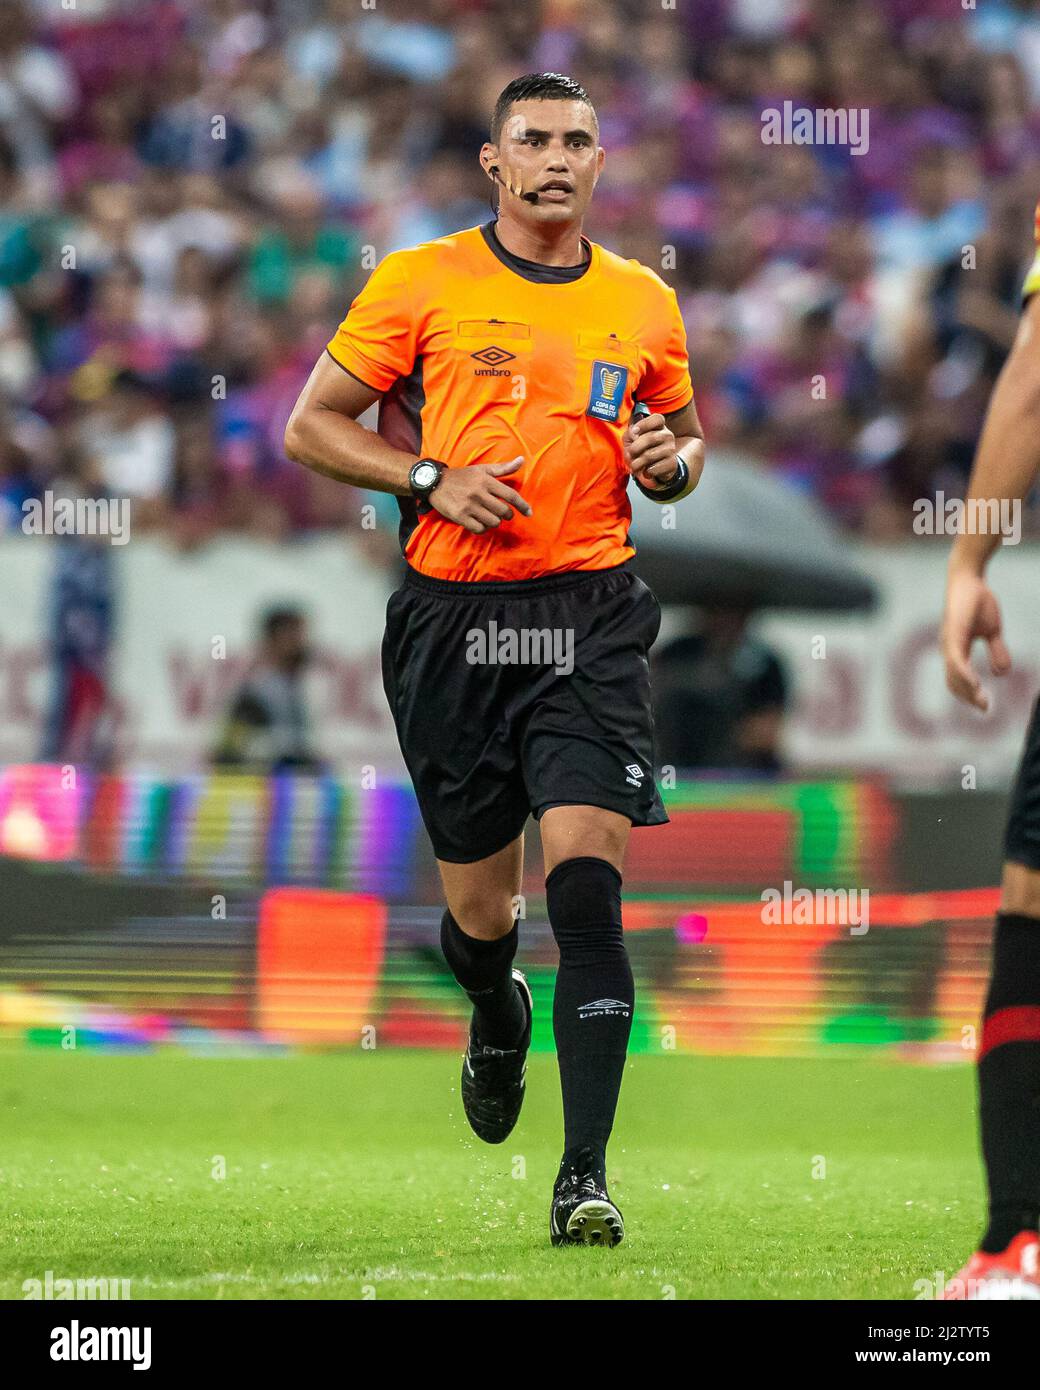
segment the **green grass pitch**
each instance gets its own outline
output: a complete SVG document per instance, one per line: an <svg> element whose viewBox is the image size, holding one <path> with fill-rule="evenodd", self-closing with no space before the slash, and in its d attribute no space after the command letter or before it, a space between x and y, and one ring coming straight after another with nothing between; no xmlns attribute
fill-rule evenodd
<svg viewBox="0 0 1040 1390"><path fill-rule="evenodd" d="M560 1108L554 1058L532 1055L525 1111L507 1143L491 1149L470 1136L459 1106L458 1056L408 1051L208 1059L170 1052L134 1056L8 1048L0 1052L0 1298L21 1299L26 1279L129 1277L133 1298L687 1299L710 1298L915 1298L914 1281L956 1271L975 1243L982 1212L982 1179L976 1155L971 1067L915 1067L873 1059L810 1060L638 1056L629 1063L609 1163L612 1191L626 1217L627 1240L615 1250L549 1247L548 1197L559 1153Z"/></svg>

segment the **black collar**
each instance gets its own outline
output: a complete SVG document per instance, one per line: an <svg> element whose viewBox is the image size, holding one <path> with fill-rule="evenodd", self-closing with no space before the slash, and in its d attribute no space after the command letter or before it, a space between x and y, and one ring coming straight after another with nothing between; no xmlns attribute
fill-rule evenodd
<svg viewBox="0 0 1040 1390"><path fill-rule="evenodd" d="M495 222L491 221L481 226L480 230L488 247L499 260L521 277L533 282L546 284L569 283L581 278L588 270L591 264L591 246L585 237L580 238L587 257L581 264L570 266L552 266L518 257L503 246L495 231Z"/></svg>

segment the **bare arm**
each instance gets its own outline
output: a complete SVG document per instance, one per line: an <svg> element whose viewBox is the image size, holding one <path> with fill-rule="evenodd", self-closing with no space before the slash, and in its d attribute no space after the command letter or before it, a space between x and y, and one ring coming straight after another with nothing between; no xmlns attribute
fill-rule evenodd
<svg viewBox="0 0 1040 1390"><path fill-rule="evenodd" d="M666 480L675 473L675 458L678 454L688 466L690 481L683 496L694 490L701 478L705 460L705 439L693 399L686 406L665 416L653 414L628 426L623 441L625 455L631 472L639 477L641 481L652 487L660 480Z"/></svg>
<svg viewBox="0 0 1040 1390"><path fill-rule="evenodd" d="M678 454L683 458L690 472L690 491L694 489L700 480L704 468L706 447L702 426L692 397L690 403L681 410L665 416L665 423L675 436Z"/></svg>
<svg viewBox="0 0 1040 1390"><path fill-rule="evenodd" d="M288 457L320 473L352 485L402 496L410 496L409 473L419 456L393 448L377 434L358 424L356 419L381 395L348 373L326 352L317 362L291 414L285 432L284 445ZM530 517L531 508L518 492L500 479L522 466L519 457L508 462L447 469L430 498L431 506L447 519L478 535L519 513Z"/></svg>
<svg viewBox="0 0 1040 1390"><path fill-rule="evenodd" d="M969 499L1020 500L1029 492L1040 470L1040 295L1033 295L1023 313L1013 347L996 383L977 451L968 491ZM984 576L987 565L1001 538L998 531L986 534L959 534L951 550L941 640L948 688L958 699L985 711L990 700L971 664L971 649L976 638L987 642L991 672L999 676L1010 670L1011 658L1003 639L1000 607Z"/></svg>
<svg viewBox="0 0 1040 1390"><path fill-rule="evenodd" d="M1031 297L1021 318L1015 340L994 389L978 448L968 490L969 499L1022 499L1030 491L1040 470L1040 294ZM950 568L982 575L1000 540L999 533L958 536L951 553Z"/></svg>
<svg viewBox="0 0 1040 1390"><path fill-rule="evenodd" d="M358 424L357 420L381 395L350 374L325 353L319 358L290 415L285 432L284 445L288 458L322 474L357 486L404 496L409 493L408 473L418 457L393 448L374 432Z"/></svg>

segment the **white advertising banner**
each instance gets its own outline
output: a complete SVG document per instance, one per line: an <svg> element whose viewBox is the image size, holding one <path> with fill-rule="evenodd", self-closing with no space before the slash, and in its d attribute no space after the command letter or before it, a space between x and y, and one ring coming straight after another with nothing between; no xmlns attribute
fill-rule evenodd
<svg viewBox="0 0 1040 1390"><path fill-rule="evenodd" d="M186 555L154 539L135 537L131 545L112 548L116 574L112 686L117 708L119 750L123 759L177 771L205 766L222 714L253 655L258 617L271 605L297 604L308 613L315 658L305 683L315 751L347 775L366 766L404 772L381 684L380 651L385 603L394 585L394 574L371 563L356 544L341 537L279 545L227 539ZM31 761L37 756L49 696L48 611L56 543L45 537L4 537L0 547L0 761Z"/></svg>
<svg viewBox="0 0 1040 1390"><path fill-rule="evenodd" d="M339 537L275 545L228 539L187 555L148 537L114 549L117 578L116 635L112 668L119 723L118 743L123 759L178 771L205 765L221 714L250 659L258 617L270 604L297 603L309 614L316 658L306 683L317 751L347 776L367 766L403 771L382 689L379 656L386 600L396 581L394 572L374 564L356 543ZM1015 665L1008 678L987 681L994 694L993 710L985 717L956 705L945 689L936 641L942 599L946 544L916 543L900 547L853 547L851 558L878 583L882 603L871 615L763 615L755 629L783 657L792 680L793 706L785 729L785 749L791 770L834 768L882 771L906 781L973 778L979 787L1003 785L1013 771L1040 679L1040 547L1007 547L991 568ZM56 543L47 537L2 537L0 549L0 761L32 761L37 755L48 696L47 614ZM670 611L662 631L662 642L676 625Z"/></svg>
<svg viewBox="0 0 1040 1390"><path fill-rule="evenodd" d="M850 546L850 558L877 583L881 602L875 612L866 616L816 614L763 616L755 629L784 659L792 678L794 702L785 730L785 751L791 764L800 769L833 767L881 771L908 785L935 780L989 788L1003 786L1013 774L1040 682L1040 546L1006 547L992 563L989 576L1000 603L1014 667L1005 678L990 677L980 643L976 648L976 662L992 698L986 715L958 703L946 690L938 643L949 542L915 542L905 546Z"/></svg>

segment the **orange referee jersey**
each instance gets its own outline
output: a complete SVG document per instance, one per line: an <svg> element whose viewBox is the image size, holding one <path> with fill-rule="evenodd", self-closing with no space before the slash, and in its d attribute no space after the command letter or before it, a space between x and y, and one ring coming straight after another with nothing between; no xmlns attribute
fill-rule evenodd
<svg viewBox="0 0 1040 1390"><path fill-rule="evenodd" d="M1040 203L1038 203L1034 215L1034 232L1035 254L1026 276L1022 292L1023 302L1027 300L1040 289Z"/></svg>
<svg viewBox="0 0 1040 1390"><path fill-rule="evenodd" d="M591 257L580 279L554 280L551 268L519 263L500 246L490 223L386 256L374 271L327 347L335 362L382 395L377 430L392 446L457 467L501 463L522 455L523 466L505 478L534 509L477 536L433 511L418 517L413 499L401 498L403 550L409 564L424 575L458 581L519 580L568 571L613 568L635 553L627 538L631 514L622 439L636 397L663 414L683 408L692 398L685 331L674 292L651 270L581 238Z"/></svg>

